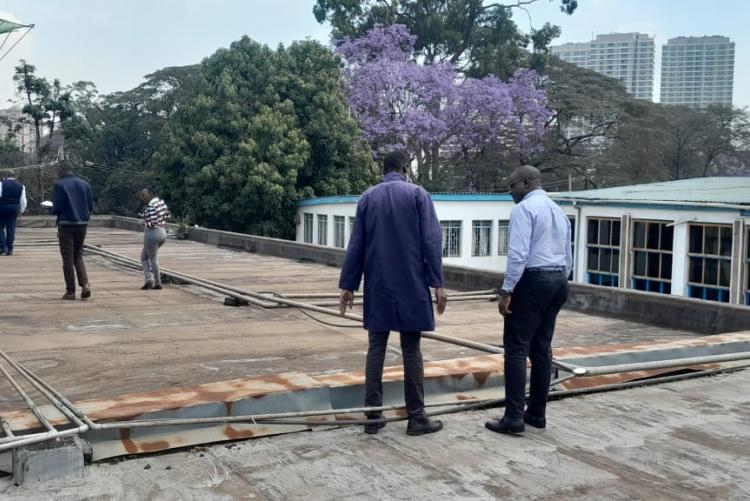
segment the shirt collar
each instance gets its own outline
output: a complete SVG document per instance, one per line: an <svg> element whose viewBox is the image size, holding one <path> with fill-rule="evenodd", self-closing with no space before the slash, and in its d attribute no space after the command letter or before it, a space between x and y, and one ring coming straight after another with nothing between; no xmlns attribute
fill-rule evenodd
<svg viewBox="0 0 750 501"><path fill-rule="evenodd" d="M541 189L535 189L528 193L523 197L522 201L524 201L532 197L532 196L541 195L546 195L546 193L543 189L539 188Z"/></svg>
<svg viewBox="0 0 750 501"><path fill-rule="evenodd" d="M383 181L386 182L399 181L399 180L403 181L407 181L404 175L400 173L396 172L389 172L383 176Z"/></svg>

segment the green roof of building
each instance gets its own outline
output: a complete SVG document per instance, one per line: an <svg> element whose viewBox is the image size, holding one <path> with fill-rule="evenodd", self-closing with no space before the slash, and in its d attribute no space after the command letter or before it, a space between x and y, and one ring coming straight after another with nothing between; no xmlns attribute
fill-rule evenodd
<svg viewBox="0 0 750 501"><path fill-rule="evenodd" d="M686 179L682 180L616 187L572 192L549 193L554 199L570 199L595 202L625 202L634 203L643 202L688 203L705 204L750 206L750 176L746 177L713 177Z"/></svg>

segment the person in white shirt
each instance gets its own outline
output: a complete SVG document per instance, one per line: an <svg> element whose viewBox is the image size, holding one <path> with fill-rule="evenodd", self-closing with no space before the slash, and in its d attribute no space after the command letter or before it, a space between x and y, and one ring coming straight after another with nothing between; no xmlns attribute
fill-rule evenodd
<svg viewBox="0 0 750 501"><path fill-rule="evenodd" d="M547 195L541 187L541 173L535 167L526 165L515 170L508 179L510 191L516 205L511 212L509 226L509 247L507 268L500 294L499 313L504 317L504 366L506 402L504 416L485 422L486 428L499 433L522 433L526 424L538 428L546 428L546 405L551 375L552 353L551 344L557 315L568 297L569 287L567 278L572 267L571 226L567 216ZM528 404L524 412L527 358L531 360L530 392Z"/></svg>
<svg viewBox="0 0 750 501"><path fill-rule="evenodd" d="M0 255L13 255L16 226L18 216L24 213L27 207L26 190L25 186L15 179L11 171L4 171L0 173Z"/></svg>

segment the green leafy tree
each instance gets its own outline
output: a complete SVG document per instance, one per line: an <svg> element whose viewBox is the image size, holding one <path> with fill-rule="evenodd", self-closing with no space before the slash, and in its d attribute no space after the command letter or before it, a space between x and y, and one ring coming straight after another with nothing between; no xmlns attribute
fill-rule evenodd
<svg viewBox="0 0 750 501"><path fill-rule="evenodd" d="M361 142L356 124L347 113L340 84L337 58L317 42L301 42L275 51L244 37L203 61L195 94L178 108L165 131L164 140L155 156L168 197L178 212L191 215L195 222L215 228L279 237L292 237L294 232L295 202L298 197L318 194L359 193L373 181L374 168L369 151Z"/></svg>

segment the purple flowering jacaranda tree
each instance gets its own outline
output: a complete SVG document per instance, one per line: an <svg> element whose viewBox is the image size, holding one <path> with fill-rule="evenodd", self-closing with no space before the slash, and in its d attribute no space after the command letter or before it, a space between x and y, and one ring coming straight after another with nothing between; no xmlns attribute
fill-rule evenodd
<svg viewBox="0 0 750 501"><path fill-rule="evenodd" d="M539 147L550 112L546 107L545 93L536 87L536 76L533 71L519 70L507 83L491 75L481 79L465 78L455 65L449 63L421 64L414 58L415 37L402 25L377 26L360 38L342 40L335 49L344 59L344 77L348 102L359 121L365 137L377 152L405 145L417 159L417 177L421 183L428 183L439 175L440 169L458 155L467 155L492 142L528 154Z"/></svg>

